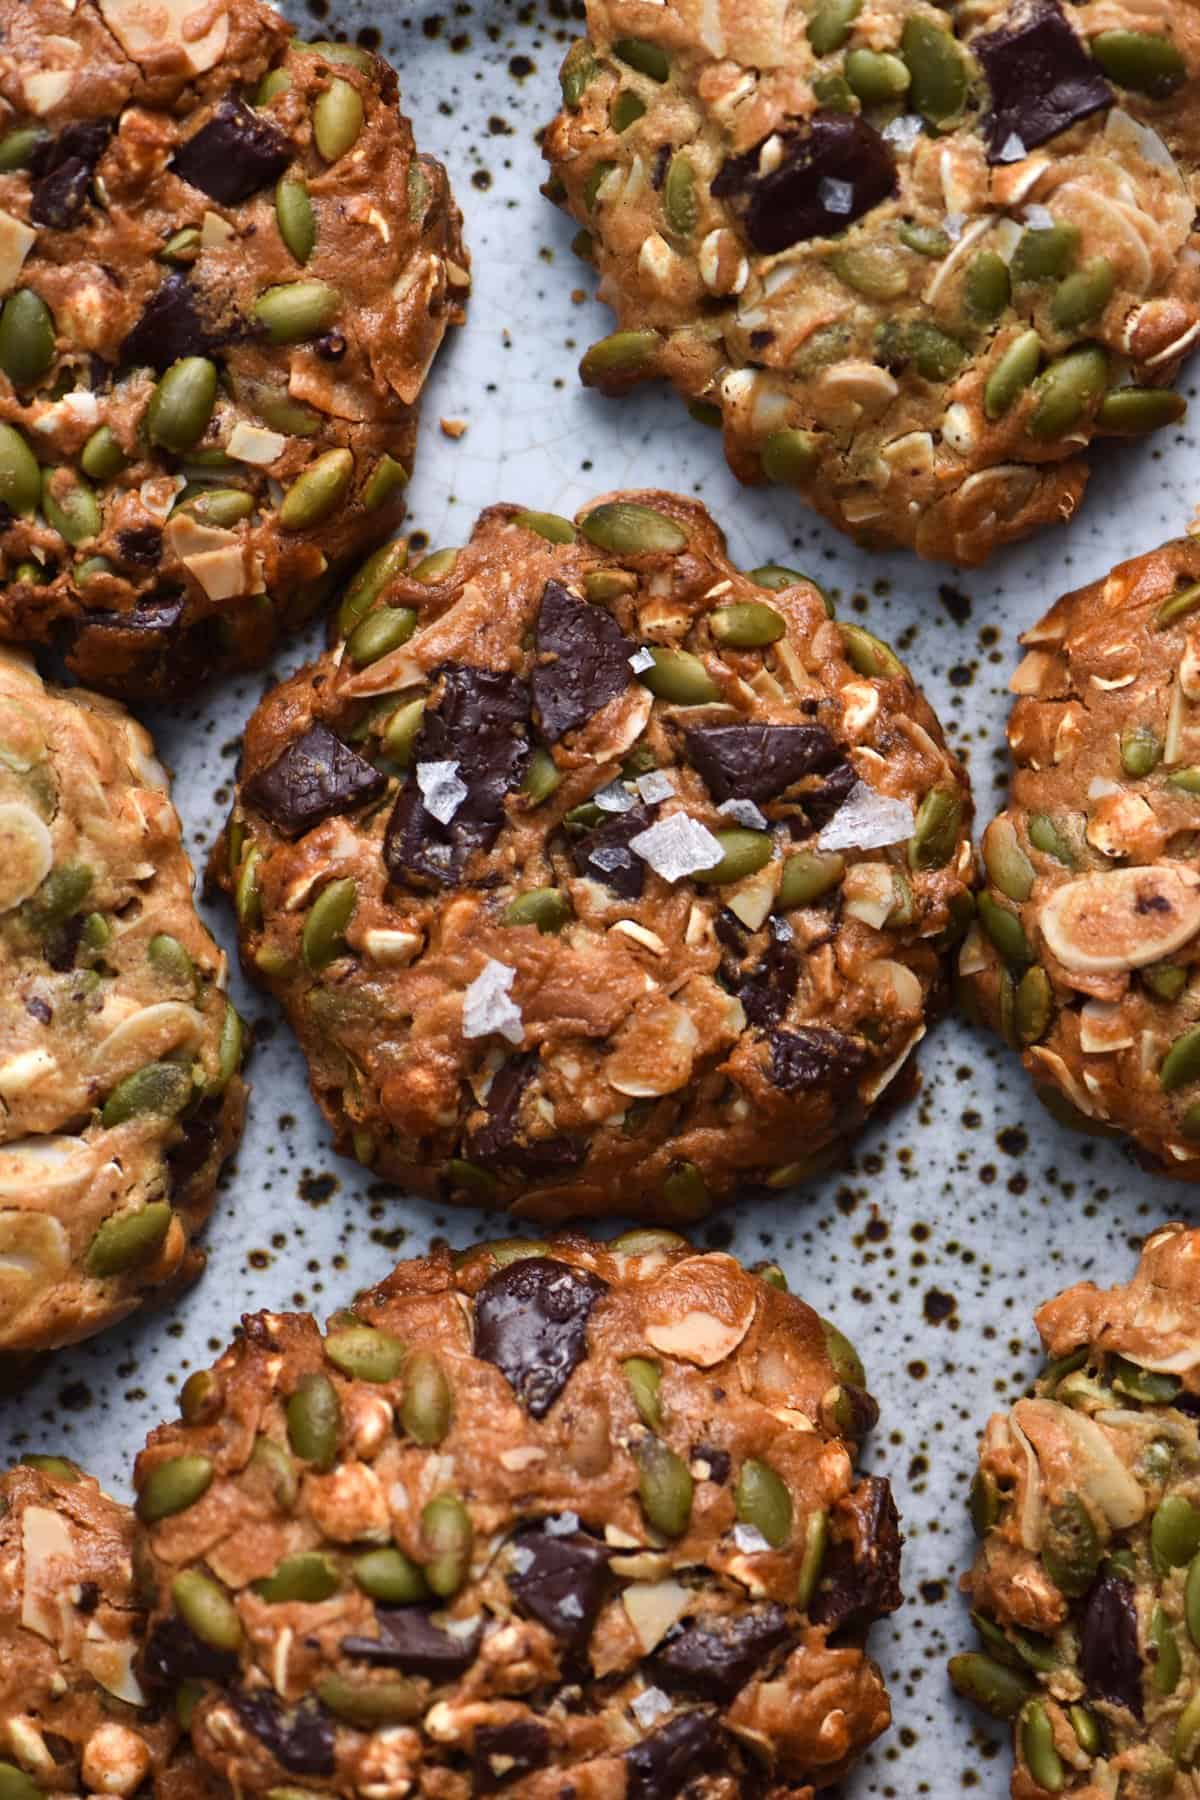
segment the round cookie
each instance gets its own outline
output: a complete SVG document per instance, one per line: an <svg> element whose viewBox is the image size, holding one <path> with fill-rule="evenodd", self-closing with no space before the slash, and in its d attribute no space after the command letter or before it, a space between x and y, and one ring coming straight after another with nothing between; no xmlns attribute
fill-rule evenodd
<svg viewBox="0 0 1200 1800"><path fill-rule="evenodd" d="M266 697L247 728L238 797L217 873L236 898L245 967L284 1003L308 1057L313 1088L342 1148L407 1187L550 1219L623 1213L678 1222L701 1216L746 1180L784 1186L833 1161L894 1079L922 1035L972 876L967 783L928 706L892 650L858 626L833 622L814 584L782 568L739 574L704 508L674 495L644 492L604 497L571 522L502 505L485 511L465 549L437 552L406 573L397 547L362 570L342 603L345 643Z"/></svg>
<svg viewBox="0 0 1200 1800"><path fill-rule="evenodd" d="M246 1095L240 1074L242 1026L224 991L226 961L196 913L180 823L148 735L116 704L81 691L48 687L18 653L2 650L0 671L0 1353L46 1349L85 1337L195 1278L205 1258L193 1240L211 1210L218 1173L240 1133Z"/></svg>
<svg viewBox="0 0 1200 1800"><path fill-rule="evenodd" d="M1148 1238L1132 1281L1106 1291L1084 1281L1043 1306L1035 1318L1049 1362L1028 1397L987 1424L971 1498L972 1517L982 1540L972 1572L964 1578L982 1648L951 1659L951 1676L957 1691L1015 1726L1014 1800L1066 1793L1088 1800L1180 1800L1194 1789L1200 1758L1200 1555L1200 1232L1172 1223Z"/></svg>
<svg viewBox="0 0 1200 1800"><path fill-rule="evenodd" d="M837 1778L890 1720L882 1679L861 1646L869 1622L898 1605L899 1524L886 1480L854 1477L856 1441L877 1415L853 1347L804 1303L723 1254L699 1254L673 1233L639 1230L601 1246L574 1235L539 1244L503 1243L406 1262L322 1332L308 1315L256 1314L211 1371L194 1373L181 1394L184 1423L160 1426L137 1461L135 1479L156 1593L144 1671L164 1688L200 1683L190 1725L197 1753L245 1795L291 1786L349 1796L422 1791L453 1800L505 1790L536 1800L622 1794L629 1800L811 1795Z"/></svg>
<svg viewBox="0 0 1200 1800"><path fill-rule="evenodd" d="M545 134L551 194L583 227L575 246L594 264L622 329L589 349L580 367L584 382L614 394L652 375L669 378L697 417L722 429L727 459L739 479L788 484L840 528L869 546L905 545L928 557L975 564L999 545L1074 514L1088 476L1081 452L1094 435L1135 435L1179 420L1186 405L1166 387L1200 332L1200 264L1196 256L1200 18L1167 0L1058 5L1058 0L983 0L937 6L922 0L815 0L782 8L587 0L588 38L573 45L562 68L563 108Z"/></svg>
<svg viewBox="0 0 1200 1800"><path fill-rule="evenodd" d="M1008 806L983 834L987 887L959 960L968 1001L1020 1051L1042 1098L1057 1116L1088 1131L1123 1133L1167 1172L1195 1180L1200 1174L1200 887L1194 853L1200 810L1200 544L1185 538L1121 565L1103 580L1063 597L1022 640L1028 651L1010 685L1017 696L1007 733L1015 764Z"/></svg>
<svg viewBox="0 0 1200 1800"><path fill-rule="evenodd" d="M391 68L356 45L292 41L286 21L258 0L217 0L198 11L181 0L4 1L0 6L0 434L0 636L57 644L80 679L125 698L187 692L213 671L258 664L329 595L339 564L387 538L402 516L423 378L448 325L460 321L468 282L457 213L441 165L416 153Z"/></svg>

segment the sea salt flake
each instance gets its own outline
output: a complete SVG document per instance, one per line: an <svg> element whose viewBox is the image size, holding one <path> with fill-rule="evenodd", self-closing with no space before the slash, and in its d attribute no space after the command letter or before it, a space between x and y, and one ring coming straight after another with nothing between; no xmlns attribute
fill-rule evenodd
<svg viewBox="0 0 1200 1800"><path fill-rule="evenodd" d="M745 1553L756 1553L767 1551L771 1548L769 1541L755 1526L739 1524L734 1527L732 1535L737 1549Z"/></svg>
<svg viewBox="0 0 1200 1800"><path fill-rule="evenodd" d="M826 177L821 179L818 186L818 197L822 206L827 212L837 215L849 215L853 208L854 196L854 187L852 183L834 178Z"/></svg>
<svg viewBox="0 0 1200 1800"><path fill-rule="evenodd" d="M669 798L675 791L674 783L669 775L660 770L652 770L638 778L636 784L640 798L647 804L656 804Z"/></svg>
<svg viewBox="0 0 1200 1800"><path fill-rule="evenodd" d="M512 1566L516 1573L523 1574L533 1565L535 1558L531 1550L523 1546L519 1546L514 1549L512 1556Z"/></svg>
<svg viewBox="0 0 1200 1800"><path fill-rule="evenodd" d="M966 214L959 212L953 212L945 215L943 221L944 229L951 240L957 242L961 236L966 222Z"/></svg>
<svg viewBox="0 0 1200 1800"><path fill-rule="evenodd" d="M654 666L654 657L648 647L642 646L627 659L630 667L636 673L641 673Z"/></svg>
<svg viewBox="0 0 1200 1800"><path fill-rule="evenodd" d="M560 1515L546 1519L543 1529L546 1536L555 1537L572 1535L579 1530L580 1524L579 1516L575 1512L567 1511Z"/></svg>
<svg viewBox="0 0 1200 1800"><path fill-rule="evenodd" d="M468 787L459 777L457 760L421 762L416 766L416 777L426 811L442 824L449 824L468 793Z"/></svg>
<svg viewBox="0 0 1200 1800"><path fill-rule="evenodd" d="M673 883L700 870L713 868L722 858L721 844L708 829L687 814L679 812L660 820L630 839L630 848L665 880Z"/></svg>
<svg viewBox="0 0 1200 1800"><path fill-rule="evenodd" d="M718 812L733 819L737 823L749 829L765 829L769 825L765 816L753 801L744 798L732 797L717 807Z"/></svg>
<svg viewBox="0 0 1200 1800"><path fill-rule="evenodd" d="M633 809L635 802L625 786L620 780L615 780L592 795L593 802L604 811L612 813L623 813Z"/></svg>
<svg viewBox="0 0 1200 1800"><path fill-rule="evenodd" d="M630 1709L642 1728L648 1728L664 1715L672 1710L672 1703L668 1696L658 1687L649 1687L637 1695L630 1703Z"/></svg>
<svg viewBox="0 0 1200 1800"><path fill-rule="evenodd" d="M911 836L915 821L911 803L878 792L860 780L850 792L846 800L819 835L817 844L822 850L869 849L892 845Z"/></svg>
<svg viewBox="0 0 1200 1800"><path fill-rule="evenodd" d="M1031 203L1024 208L1024 220L1031 229L1043 230L1052 228L1055 223L1054 216L1048 208L1041 204Z"/></svg>
<svg viewBox="0 0 1200 1800"><path fill-rule="evenodd" d="M628 849L622 846L600 846L590 852L587 860L603 871L610 872L632 866L632 857Z"/></svg>
<svg viewBox="0 0 1200 1800"><path fill-rule="evenodd" d="M1023 160L1027 154L1027 149L1024 142L1017 132L1013 131L1008 136L1000 148L996 156L996 160L1001 163L1011 163Z"/></svg>
<svg viewBox="0 0 1200 1800"><path fill-rule="evenodd" d="M518 1045L523 1041L524 1029L522 1012L509 995L516 973L515 969L489 958L480 974L465 990L462 1015L462 1031L465 1038L483 1037L495 1033Z"/></svg>
<svg viewBox="0 0 1200 1800"><path fill-rule="evenodd" d="M910 150L922 133L924 123L918 114L900 115L888 122L881 134L884 139L894 145L897 150L905 152Z"/></svg>
<svg viewBox="0 0 1200 1800"><path fill-rule="evenodd" d="M563 1616L574 1619L579 1619L584 1616L582 1603L578 1596L573 1594L568 1594L561 1599L559 1610Z"/></svg>

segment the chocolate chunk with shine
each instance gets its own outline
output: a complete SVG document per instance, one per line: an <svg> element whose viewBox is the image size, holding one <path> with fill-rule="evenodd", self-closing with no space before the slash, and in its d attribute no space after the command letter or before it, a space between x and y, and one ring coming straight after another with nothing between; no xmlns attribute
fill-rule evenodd
<svg viewBox="0 0 1200 1800"><path fill-rule="evenodd" d="M804 791L801 798L805 814L811 825L819 831L828 823L840 808L857 782L857 772L849 762L839 762L817 788Z"/></svg>
<svg viewBox="0 0 1200 1800"><path fill-rule="evenodd" d="M304 1703L293 1709L286 1708L270 1688L233 1688L229 1698L242 1723L286 1769L293 1773L321 1776L333 1775L335 1768L335 1730L332 1718L316 1704Z"/></svg>
<svg viewBox="0 0 1200 1800"><path fill-rule="evenodd" d="M143 1655L142 1667L147 1686L156 1690L174 1690L185 1679L193 1678L225 1683L235 1679L238 1668L237 1653L217 1649L203 1642L177 1614L158 1622L150 1632Z"/></svg>
<svg viewBox="0 0 1200 1800"><path fill-rule="evenodd" d="M453 761L468 792L447 824L437 820L425 807L414 778L404 783L384 835L384 860L390 880L398 883L447 886L456 884L471 853L490 849L504 825L504 797L520 785L530 752L528 733L530 698L528 684L510 673L447 663L437 673L442 692L435 706L427 706L413 752L413 763Z"/></svg>
<svg viewBox="0 0 1200 1800"><path fill-rule="evenodd" d="M281 177L293 159L293 143L270 119L246 105L241 99L231 96L224 99L207 122L176 151L172 166L175 174L222 205L236 205Z"/></svg>
<svg viewBox="0 0 1200 1800"><path fill-rule="evenodd" d="M120 611L104 609L89 610L81 624L81 631L93 628L104 630L117 630L149 635L170 633L178 626L182 616L184 603L182 595L152 596L146 604L127 611Z"/></svg>
<svg viewBox="0 0 1200 1800"><path fill-rule="evenodd" d="M245 801L266 815L283 835L296 836L332 816L347 812L379 796L386 787L386 778L324 725L316 724L290 745L271 765L255 774L244 786Z"/></svg>
<svg viewBox="0 0 1200 1800"><path fill-rule="evenodd" d="M125 561L141 567L153 567L160 561L162 549L162 532L157 526L141 526L124 529L117 533L116 544L119 555Z"/></svg>
<svg viewBox="0 0 1200 1800"><path fill-rule="evenodd" d="M109 120L93 120L75 123L42 146L33 160L30 216L33 224L61 230L71 229L79 220L86 202L95 167L107 146L113 127Z"/></svg>
<svg viewBox="0 0 1200 1800"><path fill-rule="evenodd" d="M463 1673L474 1660L482 1634L481 1626L467 1636L453 1634L435 1625L426 1611L419 1607L386 1608L376 1606L379 1637L349 1636L340 1641L343 1654L377 1665L396 1668L408 1674L427 1677L436 1682L450 1681Z"/></svg>
<svg viewBox="0 0 1200 1800"><path fill-rule="evenodd" d="M1055 0L1033 0L1013 7L999 30L972 39L971 48L983 67L991 92L991 107L982 120L989 161L999 161L1014 134L1028 151L1114 102L1113 92Z"/></svg>
<svg viewBox="0 0 1200 1800"><path fill-rule="evenodd" d="M557 1536L540 1528L519 1532L513 1541L514 1569L508 1583L517 1604L571 1650L582 1651L588 1640L607 1591L609 1552L605 1545L581 1531Z"/></svg>
<svg viewBox="0 0 1200 1800"><path fill-rule="evenodd" d="M834 1516L834 1537L826 1556L818 1591L809 1608L810 1618L834 1631L847 1625L863 1626L900 1606L902 1598L899 1583L901 1544L899 1517L888 1480L870 1476L863 1479L849 1496L839 1503Z"/></svg>
<svg viewBox="0 0 1200 1800"><path fill-rule="evenodd" d="M607 886L620 897L629 900L640 898L643 892L645 864L629 846L631 839L653 824L656 809L640 804L588 832L571 845L571 856L578 873Z"/></svg>
<svg viewBox="0 0 1200 1800"><path fill-rule="evenodd" d="M689 1779L703 1767L710 1773L719 1772L712 1760L720 1735L716 1717L706 1709L694 1709L672 1720L624 1753L627 1775L626 1800L671 1800Z"/></svg>
<svg viewBox="0 0 1200 1800"><path fill-rule="evenodd" d="M771 1603L705 1623L698 1620L689 1620L674 1628L657 1651L654 1663L655 1681L671 1691L683 1689L727 1705L751 1677L762 1672L769 1658L795 1634L784 1607Z"/></svg>
<svg viewBox="0 0 1200 1800"><path fill-rule="evenodd" d="M748 1025L765 1031L775 1025L784 1015L797 989L799 977L799 959L792 939L779 936L772 930L765 952L756 966L744 974L736 991L745 1012Z"/></svg>
<svg viewBox="0 0 1200 1800"><path fill-rule="evenodd" d="M1094 1585L1088 1596L1081 1630L1081 1663L1084 1682L1091 1697L1126 1707L1140 1720L1143 1714L1142 1663L1138 1642L1138 1626L1132 1584L1116 1576L1105 1576Z"/></svg>
<svg viewBox="0 0 1200 1800"><path fill-rule="evenodd" d="M798 242L824 236L835 236L896 191L897 177L893 156L882 135L858 115L818 110L807 125L799 126L785 138L780 165L769 173L760 172L761 144L745 154L727 159L710 186L714 196L728 200L739 215L753 248L764 254L776 254ZM849 189L845 210L830 210L830 182L845 183Z"/></svg>
<svg viewBox="0 0 1200 1800"><path fill-rule="evenodd" d="M540 1058L534 1053L508 1059L496 1073L487 1096L487 1116L485 1122L469 1136L465 1147L468 1158L486 1165L501 1165L532 1175L550 1175L576 1167L586 1157L587 1144L567 1136L533 1137L522 1131L520 1118L521 1100L540 1067Z"/></svg>
<svg viewBox="0 0 1200 1800"><path fill-rule="evenodd" d="M499 1725L477 1727L473 1741L473 1758L474 1792L481 1794L497 1793L510 1782L543 1766L549 1758L549 1732L532 1718Z"/></svg>
<svg viewBox="0 0 1200 1800"><path fill-rule="evenodd" d="M592 1309L608 1285L598 1277L546 1256L517 1260L490 1277L475 1298L476 1355L496 1366L509 1382L524 1407L536 1420L545 1416L586 1352L587 1326Z"/></svg>
<svg viewBox="0 0 1200 1800"><path fill-rule="evenodd" d="M184 273L172 272L159 286L148 300L141 316L122 344L120 355L123 366L149 366L162 375L176 360L193 355L207 356L222 341L208 329L200 313L195 292Z"/></svg>
<svg viewBox="0 0 1200 1800"><path fill-rule="evenodd" d="M626 688L633 679L629 661L638 646L626 637L610 614L600 606L579 599L557 581L547 581L537 621L532 689L542 733L552 743L583 723Z"/></svg>
<svg viewBox="0 0 1200 1800"><path fill-rule="evenodd" d="M868 1060L867 1050L854 1039L838 1031L823 1027L803 1027L792 1030L775 1030L770 1041L770 1072L775 1085L788 1093L808 1089L825 1088L837 1093L852 1087Z"/></svg>
<svg viewBox="0 0 1200 1800"><path fill-rule="evenodd" d="M221 1111L220 1101L205 1103L203 1108L179 1121L179 1136L171 1145L166 1158L172 1196L179 1196L187 1184L204 1165L215 1149L218 1141L218 1122Z"/></svg>
<svg viewBox="0 0 1200 1800"><path fill-rule="evenodd" d="M827 773L843 763L843 755L832 735L820 725L764 725L752 724L687 728L685 734L689 759L718 803L734 798L760 802L772 799L807 775Z"/></svg>

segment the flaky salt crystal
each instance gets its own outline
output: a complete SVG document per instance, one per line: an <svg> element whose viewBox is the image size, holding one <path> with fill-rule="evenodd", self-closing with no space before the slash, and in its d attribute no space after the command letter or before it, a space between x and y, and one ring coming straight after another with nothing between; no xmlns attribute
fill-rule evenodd
<svg viewBox="0 0 1200 1800"><path fill-rule="evenodd" d="M636 650L627 660L631 669L636 673L641 673L654 666L654 658L650 650L645 645Z"/></svg>
<svg viewBox="0 0 1200 1800"><path fill-rule="evenodd" d="M943 221L943 227L951 240L957 242L961 237L966 221L966 214L959 212L953 212L945 215Z"/></svg>
<svg viewBox="0 0 1200 1800"><path fill-rule="evenodd" d="M756 1553L769 1550L771 1546L765 1535L754 1526L739 1523L734 1527L732 1535L737 1549L745 1553Z"/></svg>
<svg viewBox="0 0 1200 1800"><path fill-rule="evenodd" d="M652 770L638 778L636 784L640 798L647 804L655 804L667 799L675 792L674 784L670 776L661 770Z"/></svg>
<svg viewBox="0 0 1200 1800"><path fill-rule="evenodd" d="M416 778L426 811L443 824L449 824L468 793L467 785L458 777L458 762L452 760L419 763L416 768Z"/></svg>
<svg viewBox="0 0 1200 1800"><path fill-rule="evenodd" d="M841 807L820 833L817 842L821 850L868 849L890 846L911 836L915 821L911 803L878 792L860 780L856 784Z"/></svg>
<svg viewBox="0 0 1200 1800"><path fill-rule="evenodd" d="M659 820L630 840L631 849L665 880L673 883L697 871L715 867L722 855L720 843L708 829L682 811Z"/></svg>
<svg viewBox="0 0 1200 1800"><path fill-rule="evenodd" d="M854 187L852 183L830 177L821 178L818 187L818 197L821 205L827 212L837 215L849 215L852 210L854 199Z"/></svg>
<svg viewBox="0 0 1200 1800"><path fill-rule="evenodd" d="M1024 159L1027 154L1027 148L1019 134L1013 131L1008 136L996 154L996 160L1000 163L1013 163Z"/></svg>
<svg viewBox="0 0 1200 1800"><path fill-rule="evenodd" d="M625 869L632 866L632 855L628 848L621 846L600 846L589 852L588 861L603 871L610 873L618 869Z"/></svg>
<svg viewBox="0 0 1200 1800"><path fill-rule="evenodd" d="M649 1687L637 1695L630 1703L630 1710L644 1729L650 1727L661 1717L672 1710L672 1702L662 1689L656 1687Z"/></svg>
<svg viewBox="0 0 1200 1800"><path fill-rule="evenodd" d="M489 958L480 974L465 990L462 1015L462 1030L465 1038L475 1038L497 1033L515 1044L521 1044L524 1034L523 1017L520 1009L508 995L515 979L515 969Z"/></svg>
<svg viewBox="0 0 1200 1800"><path fill-rule="evenodd" d="M572 1535L579 1530L580 1524L579 1516L570 1510L559 1515L547 1518L543 1528L545 1535L552 1537Z"/></svg>
<svg viewBox="0 0 1200 1800"><path fill-rule="evenodd" d="M1049 229L1053 227L1055 223L1054 216L1046 206L1035 203L1031 203L1024 208L1024 218L1026 223L1031 229L1040 230Z"/></svg>
<svg viewBox="0 0 1200 1800"><path fill-rule="evenodd" d="M722 815L732 818L735 822L747 828L760 830L767 828L768 820L754 802L748 799L733 797L720 804L717 809Z"/></svg>
<svg viewBox="0 0 1200 1800"><path fill-rule="evenodd" d="M889 142L898 150L904 152L909 151L923 132L923 120L916 114L900 115L888 122L881 134L884 139Z"/></svg>
<svg viewBox="0 0 1200 1800"><path fill-rule="evenodd" d="M623 813L633 809L635 801L621 781L615 780L593 794L591 799L602 811L614 813Z"/></svg>

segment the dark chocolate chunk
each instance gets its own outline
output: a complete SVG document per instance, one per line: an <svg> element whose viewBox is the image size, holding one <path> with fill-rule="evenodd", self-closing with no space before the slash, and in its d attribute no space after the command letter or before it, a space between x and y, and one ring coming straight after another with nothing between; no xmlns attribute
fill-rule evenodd
<svg viewBox="0 0 1200 1800"><path fill-rule="evenodd" d="M902 1600L899 1581L901 1543L899 1517L887 1479L867 1476L834 1510L833 1540L827 1552L819 1588L809 1609L811 1619L834 1630L850 1624L860 1627L897 1608Z"/></svg>
<svg viewBox="0 0 1200 1800"><path fill-rule="evenodd" d="M703 1763L709 1773L715 1772L711 1759L718 1746L720 1733L716 1717L708 1709L695 1709L675 1718L624 1753L627 1775L626 1800L671 1800Z"/></svg>
<svg viewBox="0 0 1200 1800"><path fill-rule="evenodd" d="M25 1011L43 1025L51 1025L53 1018L53 1011L49 1003L39 996L35 995L25 1001Z"/></svg>
<svg viewBox="0 0 1200 1800"><path fill-rule="evenodd" d="M245 785L246 802L264 813L283 834L294 837L332 816L344 813L378 797L386 787L386 777L322 724L316 724L291 744L271 765L255 774Z"/></svg>
<svg viewBox="0 0 1200 1800"><path fill-rule="evenodd" d="M504 824L504 797L519 785L530 753L528 726L530 699L527 684L509 673L447 663L436 673L442 685L437 705L427 706L413 752L413 764L452 760L468 792L447 824L438 820L425 808L416 781L410 779L401 789L384 837L384 860L390 880L398 883L450 885L456 884L471 853L490 849Z"/></svg>
<svg viewBox="0 0 1200 1800"><path fill-rule="evenodd" d="M124 529L117 533L116 544L119 555L125 561L141 567L153 567L160 561L162 548L162 531L156 526L143 526Z"/></svg>
<svg viewBox="0 0 1200 1800"><path fill-rule="evenodd" d="M54 926L48 933L45 940L45 956L50 969L60 973L71 971L75 966L85 923L85 914L77 913Z"/></svg>
<svg viewBox="0 0 1200 1800"><path fill-rule="evenodd" d="M717 1485L723 1485L728 1481L731 1470L731 1460L729 1454L723 1449L702 1443L697 1443L691 1447L690 1461L702 1460L710 1467L708 1479Z"/></svg>
<svg viewBox="0 0 1200 1800"><path fill-rule="evenodd" d="M529 1175L549 1175L575 1168L588 1153L585 1142L565 1136L532 1136L521 1129L521 1101L541 1064L536 1053L508 1059L495 1074L487 1098L487 1116L483 1125L470 1134L465 1147L468 1158L486 1165L508 1166Z"/></svg>
<svg viewBox="0 0 1200 1800"><path fill-rule="evenodd" d="M982 120L989 161L1013 160L1090 115L1113 104L1114 96L1101 72L1055 0L1018 0L1000 29L972 40L971 47L983 67L991 92L991 107ZM1006 148L1014 135L1024 149L1014 155Z"/></svg>
<svg viewBox="0 0 1200 1800"><path fill-rule="evenodd" d="M1093 1587L1088 1596L1081 1632L1081 1663L1084 1682L1091 1697L1128 1708L1139 1720L1143 1715L1142 1668L1132 1584L1117 1576L1104 1576Z"/></svg>
<svg viewBox="0 0 1200 1800"><path fill-rule="evenodd" d="M788 1092L804 1089L824 1088L836 1093L852 1087L869 1058L865 1047L852 1038L836 1030L822 1027L802 1027L795 1030L775 1030L770 1041L771 1076L776 1086Z"/></svg>
<svg viewBox="0 0 1200 1800"><path fill-rule="evenodd" d="M30 214L33 224L61 230L70 229L77 223L85 205L95 168L106 147L112 132L112 123L103 119L75 123L40 147L31 164L32 183Z"/></svg>
<svg viewBox="0 0 1200 1800"><path fill-rule="evenodd" d="M150 297L139 320L126 337L121 347L120 358L123 366L149 366L160 374L178 359L194 355L209 355L221 340L208 329L200 313L195 292L185 275L177 271L167 276Z"/></svg>
<svg viewBox="0 0 1200 1800"><path fill-rule="evenodd" d="M284 174L293 157L293 143L269 118L246 105L240 98L228 96L217 107L209 120L176 151L172 167L177 176L223 205L237 205Z"/></svg>
<svg viewBox="0 0 1200 1800"><path fill-rule="evenodd" d="M779 936L777 930L772 930L766 950L756 966L746 972L736 990L749 1024L757 1029L766 1030L777 1024L784 1015L796 991L799 978L799 960L792 937Z"/></svg>
<svg viewBox="0 0 1200 1800"><path fill-rule="evenodd" d="M858 780L856 769L848 762L842 762L835 766L817 789L805 790L801 797L805 813L811 825L818 830L822 829L841 807Z"/></svg>
<svg viewBox="0 0 1200 1800"><path fill-rule="evenodd" d="M689 758L718 804L734 797L759 802L772 799L807 775L826 774L844 764L843 755L833 736L820 725L764 725L760 724L686 728L685 735Z"/></svg>
<svg viewBox="0 0 1200 1800"><path fill-rule="evenodd" d="M896 191L896 167L891 151L879 132L855 114L818 110L807 125L800 125L785 138L780 165L767 174L759 171L761 144L745 154L727 159L710 186L714 196L727 199L739 215L753 248L765 254L775 254L802 240L837 235Z"/></svg>
<svg viewBox="0 0 1200 1800"><path fill-rule="evenodd" d="M498 1725L477 1727L473 1741L473 1792L483 1794L498 1792L511 1781L544 1766L549 1756L549 1732L533 1718Z"/></svg>
<svg viewBox="0 0 1200 1800"><path fill-rule="evenodd" d="M602 1543L582 1532L556 1535L541 1528L522 1531L513 1539L514 1571L509 1578L509 1587L518 1606L573 1651L582 1651L588 1640L607 1591L609 1550Z"/></svg>
<svg viewBox="0 0 1200 1800"><path fill-rule="evenodd" d="M510 1383L525 1409L537 1420L545 1416L586 1352L587 1325L593 1306L608 1287L599 1277L546 1256L516 1260L497 1272L481 1288L475 1299L476 1355L497 1367Z"/></svg>
<svg viewBox="0 0 1200 1800"><path fill-rule="evenodd" d="M293 1773L323 1776L332 1775L335 1769L335 1732L333 1719L317 1704L303 1703L295 1708L287 1708L270 1688L243 1688L230 1689L229 1698L242 1723L286 1769Z"/></svg>
<svg viewBox="0 0 1200 1800"><path fill-rule="evenodd" d="M155 596L150 598L147 603L129 611L101 610L89 611L81 625L81 631L92 628L127 631L142 634L166 633L174 630L180 622L185 607L182 595Z"/></svg>
<svg viewBox="0 0 1200 1800"><path fill-rule="evenodd" d="M221 1111L221 1102L217 1100L205 1103L203 1108L179 1121L180 1134L167 1153L167 1165L170 1178L172 1195L178 1195L192 1177L202 1168L214 1151L218 1140L218 1121Z"/></svg>
<svg viewBox="0 0 1200 1800"><path fill-rule="evenodd" d="M784 1607L770 1602L738 1614L720 1617L706 1623L695 1619L678 1624L660 1645L654 1660L655 1680L671 1691L686 1690L727 1705L752 1676L763 1671L770 1656L796 1634Z"/></svg>
<svg viewBox="0 0 1200 1800"><path fill-rule="evenodd" d="M848 1383L841 1383L840 1394L849 1415L849 1421L842 1420L840 1407L839 1416L846 1436L856 1439L862 1438L874 1428L879 1416L879 1406L873 1396L865 1390Z"/></svg>
<svg viewBox="0 0 1200 1800"><path fill-rule="evenodd" d="M582 724L629 685L633 677L629 662L638 646L626 637L610 614L600 606L579 599L554 580L546 582L537 622L532 692L542 734L550 743Z"/></svg>
<svg viewBox="0 0 1200 1800"><path fill-rule="evenodd" d="M95 1612L99 1604L100 1596L99 1584L91 1580L85 1580L78 1585L78 1596L75 1603L77 1611L87 1615Z"/></svg>
<svg viewBox="0 0 1200 1800"><path fill-rule="evenodd" d="M234 1679L238 1669L237 1652L219 1650L202 1641L177 1614L158 1622L149 1634L142 1660L142 1670L147 1686L153 1689L174 1691L183 1680L190 1678L206 1679L223 1684Z"/></svg>
<svg viewBox="0 0 1200 1800"><path fill-rule="evenodd" d="M350 1636L341 1640L342 1652L376 1665L396 1668L415 1676L425 1676L436 1682L450 1681L465 1672L474 1660L482 1634L481 1626L467 1636L452 1634L435 1625L426 1611L420 1607L376 1608L379 1637Z"/></svg>
<svg viewBox="0 0 1200 1800"><path fill-rule="evenodd" d="M571 857L579 874L606 885L622 899L638 899L643 892L645 864L629 846L631 840L654 822L655 809L640 804L588 832L571 845Z"/></svg>

